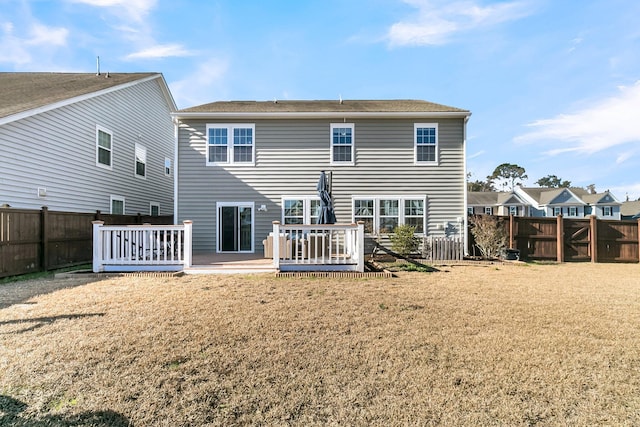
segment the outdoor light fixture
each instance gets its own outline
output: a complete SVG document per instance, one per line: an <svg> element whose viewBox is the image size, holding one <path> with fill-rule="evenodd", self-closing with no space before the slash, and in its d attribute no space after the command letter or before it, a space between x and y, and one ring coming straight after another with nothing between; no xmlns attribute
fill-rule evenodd
<svg viewBox="0 0 640 427"><path fill-rule="evenodd" d="M262 204L258 209L259 212L267 212L267 208L265 204Z"/></svg>

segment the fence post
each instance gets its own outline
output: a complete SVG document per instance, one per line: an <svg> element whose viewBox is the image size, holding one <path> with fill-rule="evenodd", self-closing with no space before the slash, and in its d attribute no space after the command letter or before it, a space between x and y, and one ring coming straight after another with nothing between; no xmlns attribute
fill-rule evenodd
<svg viewBox="0 0 640 427"><path fill-rule="evenodd" d="M513 249L514 247L514 215L510 214L509 217L509 248Z"/></svg>
<svg viewBox="0 0 640 427"><path fill-rule="evenodd" d="M183 259L184 264L184 268L190 268L192 265L192 225L194 221L190 220L183 221L184 227L184 261Z"/></svg>
<svg viewBox="0 0 640 427"><path fill-rule="evenodd" d="M594 214L590 218L590 231L589 235L590 239L589 243L591 250L591 263L598 263L598 247L597 224L597 218Z"/></svg>
<svg viewBox="0 0 640 427"><path fill-rule="evenodd" d="M101 228L105 223L102 221L92 221L93 227L93 272L96 273L103 271L103 267L102 263L103 257L103 244L102 237Z"/></svg>
<svg viewBox="0 0 640 427"><path fill-rule="evenodd" d="M275 268L279 270L280 256L280 221L272 221L273 228L272 249L273 263Z"/></svg>
<svg viewBox="0 0 640 427"><path fill-rule="evenodd" d="M564 225L563 218L562 214L557 216L557 225L556 229L557 237L557 262L564 262Z"/></svg>
<svg viewBox="0 0 640 427"><path fill-rule="evenodd" d="M638 219L637 228L636 234L638 238L638 259L640 263L640 219Z"/></svg>
<svg viewBox="0 0 640 427"><path fill-rule="evenodd" d="M364 221L357 221L357 243L356 245L358 261L357 266L357 272L364 272Z"/></svg>
<svg viewBox="0 0 640 427"><path fill-rule="evenodd" d="M49 266L49 261L48 257L49 249L49 233L48 206L42 206L41 211L40 226L41 224L41 271L47 271Z"/></svg>

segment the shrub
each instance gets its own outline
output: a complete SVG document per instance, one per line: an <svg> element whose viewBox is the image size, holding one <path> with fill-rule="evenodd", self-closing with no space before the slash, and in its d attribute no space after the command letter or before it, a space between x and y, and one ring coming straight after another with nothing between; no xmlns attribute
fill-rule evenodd
<svg viewBox="0 0 640 427"><path fill-rule="evenodd" d="M419 240L415 235L416 227L405 224L396 227L393 234L389 236L391 243L391 249L398 254L404 257L406 257L412 253L417 252L419 245Z"/></svg>
<svg viewBox="0 0 640 427"><path fill-rule="evenodd" d="M469 216L469 221L471 226L470 230L475 240L475 244L479 249L483 258L488 259L493 259L499 257L506 247L508 238L506 230L501 225L496 217L488 215Z"/></svg>

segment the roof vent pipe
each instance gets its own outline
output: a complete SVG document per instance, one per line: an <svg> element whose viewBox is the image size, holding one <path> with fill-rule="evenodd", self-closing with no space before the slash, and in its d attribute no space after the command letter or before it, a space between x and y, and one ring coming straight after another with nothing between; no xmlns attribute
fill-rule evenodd
<svg viewBox="0 0 640 427"><path fill-rule="evenodd" d="M99 56L97 56L96 63L97 70L96 72L96 76L99 76L100 74L100 60Z"/></svg>

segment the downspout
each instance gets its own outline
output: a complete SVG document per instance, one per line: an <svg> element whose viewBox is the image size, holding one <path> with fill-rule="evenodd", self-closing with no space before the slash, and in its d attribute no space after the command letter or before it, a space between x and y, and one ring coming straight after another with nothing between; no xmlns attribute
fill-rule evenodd
<svg viewBox="0 0 640 427"><path fill-rule="evenodd" d="M468 249L468 217L467 210L468 212L467 197L467 185L466 181L467 173L467 125L470 115L466 115L464 119L463 128L463 168L464 172L463 177L463 191L464 199L463 204L462 227L464 251L465 256L469 256Z"/></svg>
<svg viewBox="0 0 640 427"><path fill-rule="evenodd" d="M178 149L179 119L174 117L173 121L174 125L174 159L173 163L174 191L174 224L178 224L178 161Z"/></svg>

